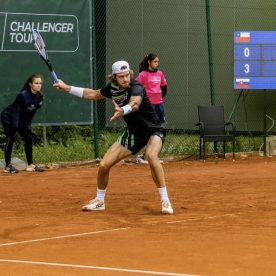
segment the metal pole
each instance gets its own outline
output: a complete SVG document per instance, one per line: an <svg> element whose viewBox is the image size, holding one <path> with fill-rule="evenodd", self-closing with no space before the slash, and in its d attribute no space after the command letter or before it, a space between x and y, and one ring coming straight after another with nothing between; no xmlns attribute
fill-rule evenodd
<svg viewBox="0 0 276 276"><path fill-rule="evenodd" d="M211 29L210 9L209 0L205 0L206 10L207 31L208 50L209 68L210 89L211 105L215 105L216 104L214 88L214 80L213 65L212 48ZM214 142L214 152L217 153L217 142Z"/></svg>
<svg viewBox="0 0 276 276"><path fill-rule="evenodd" d="M43 142L45 146L47 143L47 127L45 126L43 126Z"/></svg>
<svg viewBox="0 0 276 276"><path fill-rule="evenodd" d="M212 48L211 29L210 9L210 7L209 0L205 0L206 10L207 31L208 50L209 68L210 87L211 105L215 105L216 103L214 87L214 78L213 65Z"/></svg>
<svg viewBox="0 0 276 276"><path fill-rule="evenodd" d="M264 156L267 156L266 147L266 139L267 135L266 126L266 115L267 111L266 100L266 88L264 91L264 115L263 113L264 119L264 130L263 137L264 141L263 139L264 147Z"/></svg>
<svg viewBox="0 0 276 276"><path fill-rule="evenodd" d="M90 13L90 69L91 87L93 88L97 87L96 72L96 50L95 29L95 0L91 0L89 1L90 9L89 7ZM99 136L98 115L98 106L97 101L93 101L92 103L93 113L93 122L94 144L94 158L97 159L99 158Z"/></svg>
<svg viewBox="0 0 276 276"><path fill-rule="evenodd" d="M237 99L235 103L231 112L227 121L228 122L226 123L231 122L232 117L234 113L234 111L235 111L241 96L242 95L244 90L241 90Z"/></svg>

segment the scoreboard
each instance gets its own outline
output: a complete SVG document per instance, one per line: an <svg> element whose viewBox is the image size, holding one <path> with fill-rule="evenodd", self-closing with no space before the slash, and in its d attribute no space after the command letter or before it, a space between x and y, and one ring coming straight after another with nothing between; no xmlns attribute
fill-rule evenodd
<svg viewBox="0 0 276 276"><path fill-rule="evenodd" d="M276 89L276 31L238 31L234 33L234 89Z"/></svg>

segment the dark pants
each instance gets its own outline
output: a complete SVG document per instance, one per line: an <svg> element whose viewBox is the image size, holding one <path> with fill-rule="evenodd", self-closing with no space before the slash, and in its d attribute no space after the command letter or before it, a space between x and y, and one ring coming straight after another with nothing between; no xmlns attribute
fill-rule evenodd
<svg viewBox="0 0 276 276"><path fill-rule="evenodd" d="M159 120L162 126L165 122L164 106L162 102L161 104L153 104L153 106L159 118Z"/></svg>
<svg viewBox="0 0 276 276"><path fill-rule="evenodd" d="M24 147L27 161L28 165L32 164L33 163L32 156L32 143L33 145L32 138L32 133L30 129L15 128L9 124L6 124L2 122L3 127L5 135L6 135L6 143L4 151L6 167L7 166L11 163L11 157L14 143L15 139L16 132L18 132L25 143L24 142Z"/></svg>

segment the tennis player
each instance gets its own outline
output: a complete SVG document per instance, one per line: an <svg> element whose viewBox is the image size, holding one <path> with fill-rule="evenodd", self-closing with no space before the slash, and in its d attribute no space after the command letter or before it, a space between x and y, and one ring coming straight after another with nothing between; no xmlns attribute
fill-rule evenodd
<svg viewBox="0 0 276 276"><path fill-rule="evenodd" d="M45 170L38 166L33 162L32 147L32 136L31 127L32 121L38 109L42 108L43 96L41 92L42 84L42 76L35 74L28 77L21 92L17 95L13 103L5 108L1 113L1 121L6 137L6 141L4 153L5 157L5 161L6 165L3 172L12 173L18 173L18 171L11 163L11 156L16 132L18 132L24 141L24 147L27 161L28 165L25 171L34 172L41 172Z"/></svg>
<svg viewBox="0 0 276 276"><path fill-rule="evenodd" d="M161 149L165 136L165 130L161 125L158 117L147 97L144 87L137 81L133 79L133 72L126 61L117 61L112 66L112 72L109 76L110 83L105 87L101 89L95 90L88 88L77 87L68 85L61 81L52 85L70 94L84 99L93 100L99 100L109 98L113 101L114 109L114 113L110 120L110 122L119 118L123 118L126 124L125 130L114 144L109 148L100 162L97 179L97 195L88 204L82 207L83 211L105 210L105 199L106 189L108 185L110 169L117 163L130 155L136 155L145 145L147 158L151 171L152 177L160 194L161 204L161 212L164 214L173 214L173 210L168 196L163 168L159 161L158 155Z"/></svg>

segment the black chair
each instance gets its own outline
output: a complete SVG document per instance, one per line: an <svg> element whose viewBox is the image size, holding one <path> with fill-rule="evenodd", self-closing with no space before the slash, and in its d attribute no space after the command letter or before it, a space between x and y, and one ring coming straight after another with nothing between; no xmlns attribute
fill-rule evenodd
<svg viewBox="0 0 276 276"><path fill-rule="evenodd" d="M205 159L205 146L206 142L223 142L223 148L224 160L225 158L226 142L232 142L233 158L235 160L235 126L230 122L225 123L224 116L224 106L198 106L198 113L199 121L196 126L199 126L200 138L200 159L202 159L202 150L203 152L203 159ZM202 149L203 146L203 151Z"/></svg>

